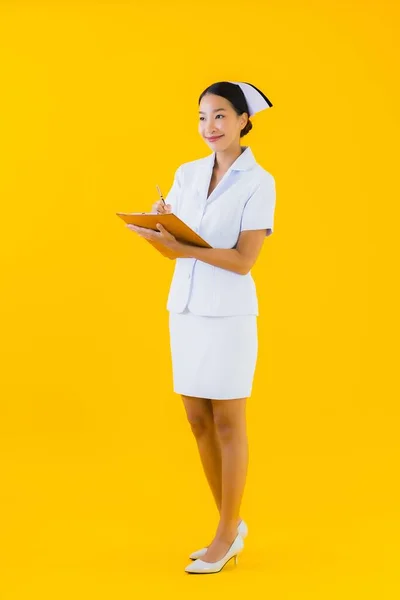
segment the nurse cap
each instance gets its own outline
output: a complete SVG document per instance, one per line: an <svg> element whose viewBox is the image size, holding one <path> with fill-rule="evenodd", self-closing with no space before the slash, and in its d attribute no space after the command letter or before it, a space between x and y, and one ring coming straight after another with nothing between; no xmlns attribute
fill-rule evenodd
<svg viewBox="0 0 400 600"><path fill-rule="evenodd" d="M235 82L231 81L229 82L239 86L243 92L246 99L249 110L249 117L256 113L273 106L269 99L257 88L253 85L245 82Z"/></svg>

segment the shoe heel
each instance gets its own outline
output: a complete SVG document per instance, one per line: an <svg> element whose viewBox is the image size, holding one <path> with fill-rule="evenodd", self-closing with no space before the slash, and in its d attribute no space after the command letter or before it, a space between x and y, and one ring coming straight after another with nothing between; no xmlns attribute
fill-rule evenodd
<svg viewBox="0 0 400 600"><path fill-rule="evenodd" d="M236 566L238 563L238 556L237 553L234 557L234 560Z"/></svg>

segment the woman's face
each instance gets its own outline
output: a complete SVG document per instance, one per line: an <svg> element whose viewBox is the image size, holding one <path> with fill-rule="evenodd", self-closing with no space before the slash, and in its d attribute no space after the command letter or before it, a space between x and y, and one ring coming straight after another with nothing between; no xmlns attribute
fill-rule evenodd
<svg viewBox="0 0 400 600"><path fill-rule="evenodd" d="M199 133L212 150L219 152L227 149L232 145L240 144L240 133L247 122L247 112L239 116L234 109L229 101L223 97L212 94L206 94L201 100L199 108Z"/></svg>

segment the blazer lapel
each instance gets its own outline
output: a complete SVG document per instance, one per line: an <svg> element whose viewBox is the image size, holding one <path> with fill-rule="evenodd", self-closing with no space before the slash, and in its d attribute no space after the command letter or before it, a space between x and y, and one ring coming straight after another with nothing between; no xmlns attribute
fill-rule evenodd
<svg viewBox="0 0 400 600"><path fill-rule="evenodd" d="M207 201L207 195L212 175L215 157L215 153L212 154L206 157L204 161L199 170L196 185L196 194L199 204L205 205Z"/></svg>

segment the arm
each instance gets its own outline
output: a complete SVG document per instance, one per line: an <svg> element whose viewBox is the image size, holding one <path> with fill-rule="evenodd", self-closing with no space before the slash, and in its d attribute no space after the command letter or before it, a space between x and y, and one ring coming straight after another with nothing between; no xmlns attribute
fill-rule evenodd
<svg viewBox="0 0 400 600"><path fill-rule="evenodd" d="M271 234L273 230L275 199L275 185L273 177L269 176L258 187L247 202L242 215L241 226L241 231L235 248L231 249L201 248L178 242L161 224L157 224L158 231L127 225L130 228L146 239L156 241L168 247L170 251L168 258L172 259L179 258L193 258L201 261L245 276L251 269L255 263L261 250L265 237Z"/></svg>
<svg viewBox="0 0 400 600"><path fill-rule="evenodd" d="M188 244L177 243L176 251L178 256L184 258L194 258L215 266L234 272L238 274L245 275L249 272L255 263L261 250L266 234L266 229L248 230L240 232L238 243L234 249L223 249L205 248L187 245Z"/></svg>

